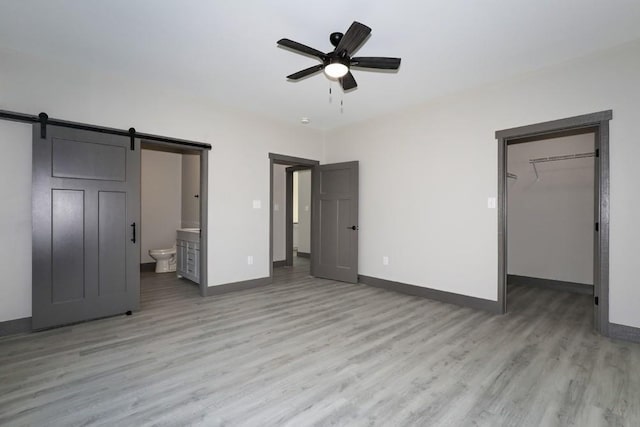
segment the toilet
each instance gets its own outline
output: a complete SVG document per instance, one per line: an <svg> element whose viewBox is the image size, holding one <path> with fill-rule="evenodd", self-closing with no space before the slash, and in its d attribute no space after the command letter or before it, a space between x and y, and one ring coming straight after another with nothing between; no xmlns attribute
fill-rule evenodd
<svg viewBox="0 0 640 427"><path fill-rule="evenodd" d="M157 273L176 272L176 248L175 244L172 248L164 249L155 249L149 250L149 255L156 261L156 265L155 272Z"/></svg>

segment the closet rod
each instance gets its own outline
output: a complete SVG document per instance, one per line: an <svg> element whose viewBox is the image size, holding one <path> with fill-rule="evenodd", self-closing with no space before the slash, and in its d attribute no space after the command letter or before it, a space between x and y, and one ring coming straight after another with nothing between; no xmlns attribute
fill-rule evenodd
<svg viewBox="0 0 640 427"><path fill-rule="evenodd" d="M93 125L50 118L44 113L40 113L38 116L9 111L0 110L0 119L34 124L39 123L46 129L46 125L50 125L109 134L129 137L133 137L145 140L174 144L183 146L196 147L201 149L210 150L212 146L209 144L156 135L137 132L134 128L128 130L124 130Z"/></svg>
<svg viewBox="0 0 640 427"><path fill-rule="evenodd" d="M536 163L549 162L554 161L574 159L582 158L595 157L595 152L589 152L585 153L581 153L568 155L563 155L547 157L538 158L530 159L529 162L533 164Z"/></svg>
<svg viewBox="0 0 640 427"><path fill-rule="evenodd" d="M585 158L595 157L596 153L594 152L585 152L587 153L582 153L567 155L562 155L530 159L529 162L533 167L536 177L536 181L540 180L536 165L538 163L557 161L564 160L576 159Z"/></svg>

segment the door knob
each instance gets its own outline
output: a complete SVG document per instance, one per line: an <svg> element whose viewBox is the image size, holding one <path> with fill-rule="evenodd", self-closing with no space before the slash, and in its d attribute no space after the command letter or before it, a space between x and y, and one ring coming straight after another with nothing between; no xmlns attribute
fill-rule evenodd
<svg viewBox="0 0 640 427"><path fill-rule="evenodd" d="M351 226L348 226L347 229L349 229L354 230L354 231L359 229L360 228L355 225Z"/></svg>

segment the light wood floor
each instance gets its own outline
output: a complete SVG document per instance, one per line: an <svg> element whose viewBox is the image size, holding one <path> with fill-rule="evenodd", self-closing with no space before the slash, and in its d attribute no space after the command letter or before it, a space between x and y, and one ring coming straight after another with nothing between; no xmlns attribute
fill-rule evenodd
<svg viewBox="0 0 640 427"><path fill-rule="evenodd" d="M510 314L499 316L364 286L309 278L301 265L291 269L277 269L275 285L209 298L199 298L197 287L166 275L144 274L142 282L142 310L129 317L121 316L38 333L0 339L0 425L66 426L85 425L128 426L154 425L259 426L291 425L398 426L565 426L640 426L640 345L606 339L592 333L590 299L585 296L515 286L509 292Z"/></svg>

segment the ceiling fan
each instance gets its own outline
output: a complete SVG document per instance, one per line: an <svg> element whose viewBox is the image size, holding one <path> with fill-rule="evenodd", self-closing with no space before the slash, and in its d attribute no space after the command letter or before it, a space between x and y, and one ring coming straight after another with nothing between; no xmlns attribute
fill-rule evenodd
<svg viewBox="0 0 640 427"><path fill-rule="evenodd" d="M363 44L371 32L371 28L354 20L346 33L333 32L329 37L331 44L336 48L331 52L325 53L297 42L284 38L279 40L277 44L303 54L310 55L319 59L322 63L297 72L286 77L291 80L298 80L324 70L325 74L330 78L338 80L345 91L356 88L357 84L350 70L351 67L357 67L373 69L398 70L401 58L377 57L354 57L350 56Z"/></svg>

